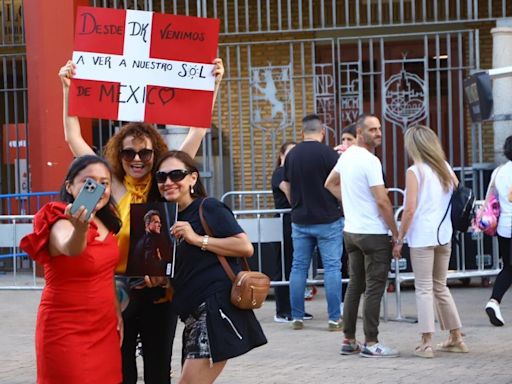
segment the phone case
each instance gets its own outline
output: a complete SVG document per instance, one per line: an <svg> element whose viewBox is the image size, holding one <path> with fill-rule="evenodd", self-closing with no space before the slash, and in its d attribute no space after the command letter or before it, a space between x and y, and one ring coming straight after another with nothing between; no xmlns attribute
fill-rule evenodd
<svg viewBox="0 0 512 384"><path fill-rule="evenodd" d="M96 183L93 179L87 178L83 186L75 200L72 205L71 209L71 213L74 214L78 210L80 206L84 206L87 211L86 219L88 220L90 216L97 204L105 190L105 187L101 184Z"/></svg>

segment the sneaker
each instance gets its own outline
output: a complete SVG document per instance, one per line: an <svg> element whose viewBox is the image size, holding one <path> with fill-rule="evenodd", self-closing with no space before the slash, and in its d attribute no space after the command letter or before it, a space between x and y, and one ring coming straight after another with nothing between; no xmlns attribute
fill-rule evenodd
<svg viewBox="0 0 512 384"><path fill-rule="evenodd" d="M329 320L328 323L328 330L331 331L342 331L343 329L343 323L342 319L337 320L339 321Z"/></svg>
<svg viewBox="0 0 512 384"><path fill-rule="evenodd" d="M312 320L314 316L312 314L305 312L303 318L305 320Z"/></svg>
<svg viewBox="0 0 512 384"><path fill-rule="evenodd" d="M303 320L297 319L296 319L292 321L292 329L295 330L300 330L304 328Z"/></svg>
<svg viewBox="0 0 512 384"><path fill-rule="evenodd" d="M376 358L386 358L397 357L399 356L399 352L395 350L380 343L375 344L370 346L366 345L366 344L362 346L362 349L359 355L363 357Z"/></svg>
<svg viewBox="0 0 512 384"><path fill-rule="evenodd" d="M356 341L352 344L348 339L344 339L342 345L340 352L341 355L351 355L360 353L361 351L360 343Z"/></svg>
<svg viewBox="0 0 512 384"><path fill-rule="evenodd" d="M500 305L496 302L493 300L489 300L485 308L485 310L488 316L491 323L495 326L503 326L505 323L500 310Z"/></svg>
<svg viewBox="0 0 512 384"><path fill-rule="evenodd" d="M287 315L278 314L274 315L274 322L281 323L288 323L292 322L293 319L292 319L291 315Z"/></svg>

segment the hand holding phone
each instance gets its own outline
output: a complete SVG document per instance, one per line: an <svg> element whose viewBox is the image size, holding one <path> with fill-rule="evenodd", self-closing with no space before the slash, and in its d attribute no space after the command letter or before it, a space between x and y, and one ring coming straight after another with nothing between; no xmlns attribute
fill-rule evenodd
<svg viewBox="0 0 512 384"><path fill-rule="evenodd" d="M101 197L105 190L105 186L101 184L96 183L93 179L87 178L78 195L72 205L70 210L71 214L75 214L80 207L82 206L87 210L85 220L89 220L90 217Z"/></svg>

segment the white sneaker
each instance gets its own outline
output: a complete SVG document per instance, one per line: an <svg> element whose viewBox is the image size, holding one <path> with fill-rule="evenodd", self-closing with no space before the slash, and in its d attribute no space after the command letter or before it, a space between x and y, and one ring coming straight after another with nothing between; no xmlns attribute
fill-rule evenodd
<svg viewBox="0 0 512 384"><path fill-rule="evenodd" d="M400 355L399 352L391 348L380 343L375 344L370 346L364 344L361 349L360 356L364 357L375 358L386 358L397 357Z"/></svg>
<svg viewBox="0 0 512 384"><path fill-rule="evenodd" d="M503 326L505 323L500 310L500 305L496 302L493 300L489 300L489 301L485 307L485 310L488 316L491 323L495 326Z"/></svg>

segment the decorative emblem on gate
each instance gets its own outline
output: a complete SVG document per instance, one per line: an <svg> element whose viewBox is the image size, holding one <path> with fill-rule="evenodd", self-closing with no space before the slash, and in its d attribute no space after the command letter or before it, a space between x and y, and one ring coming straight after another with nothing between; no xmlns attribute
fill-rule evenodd
<svg viewBox="0 0 512 384"><path fill-rule="evenodd" d="M384 115L386 119L399 125L404 132L409 126L426 118L428 111L428 91L425 80L416 74L405 71L405 64L407 61L404 56L401 72L393 75L385 81L384 88ZM418 62L418 60L408 60L410 61ZM424 59L420 61L425 65Z"/></svg>
<svg viewBox="0 0 512 384"><path fill-rule="evenodd" d="M359 114L360 94L360 87L359 74L362 70L358 62L341 62L339 65L339 76L340 80L339 85L339 98L340 114L343 127L344 126L356 121Z"/></svg>
<svg viewBox="0 0 512 384"><path fill-rule="evenodd" d="M336 123L335 119L336 113L335 109L336 105L335 94L335 80L333 74L333 66L330 64L315 64L314 88L315 96L316 112L327 127L331 128L335 127Z"/></svg>
<svg viewBox="0 0 512 384"><path fill-rule="evenodd" d="M291 65L281 66L273 66L269 63L267 67L250 67L251 76L250 85L251 124L256 127L264 130L269 129L283 129L293 123L294 116L293 105L293 84L291 80L292 74Z"/></svg>

